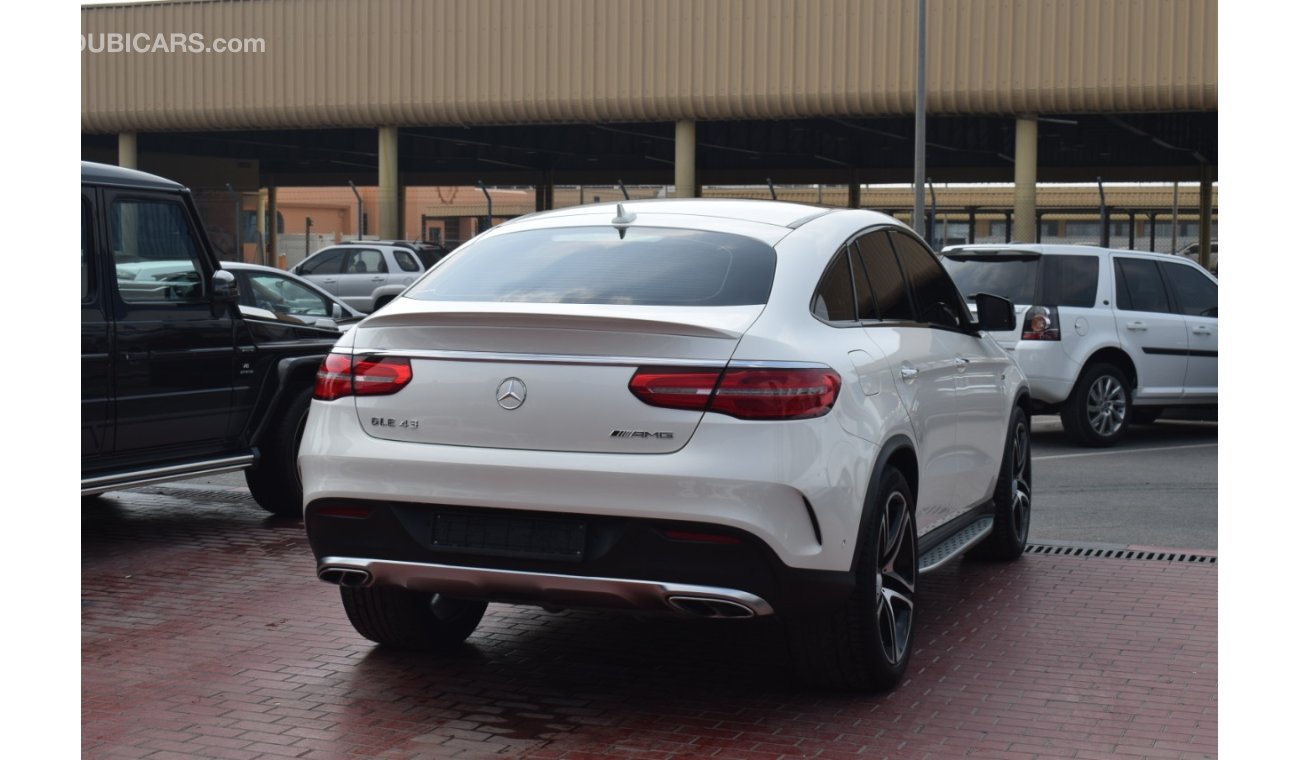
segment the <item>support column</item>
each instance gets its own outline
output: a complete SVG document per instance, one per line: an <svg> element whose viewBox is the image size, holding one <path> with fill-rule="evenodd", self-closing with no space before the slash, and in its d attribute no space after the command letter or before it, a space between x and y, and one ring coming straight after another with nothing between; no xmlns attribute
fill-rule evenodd
<svg viewBox="0 0 1300 760"><path fill-rule="evenodd" d="M549 171L544 171L540 176L535 192L535 211L541 211L552 210L554 207L554 186L551 175ZM580 202L581 200L581 187L580 185Z"/></svg>
<svg viewBox="0 0 1300 760"><path fill-rule="evenodd" d="M1036 116L1017 119L1014 176L1015 181L1014 198L1014 224L1013 239L1018 242L1035 242L1038 237L1036 207L1037 139L1038 132Z"/></svg>
<svg viewBox="0 0 1300 760"><path fill-rule="evenodd" d="M398 127L379 127L378 156L378 174L379 238L387 240L400 239L398 168Z"/></svg>
<svg viewBox="0 0 1300 760"><path fill-rule="evenodd" d="M131 132L118 134L118 165L123 168L134 169L138 169L138 148L137 133Z"/></svg>
<svg viewBox="0 0 1300 760"><path fill-rule="evenodd" d="M698 197L695 160L696 156L696 138L695 121L682 121L676 122L675 157L674 165L675 173L676 197L681 198L689 198Z"/></svg>
<svg viewBox="0 0 1300 760"><path fill-rule="evenodd" d="M272 184L266 190L266 219L267 231L265 237L266 262L268 266L284 268L281 263L278 241L278 223L277 188Z"/></svg>
<svg viewBox="0 0 1300 760"><path fill-rule="evenodd" d="M258 252L257 264L268 265L269 260L267 242L268 238L267 231L267 224L268 192L266 188L261 188L258 193L258 198L256 222L256 228L258 239Z"/></svg>
<svg viewBox="0 0 1300 760"><path fill-rule="evenodd" d="M1212 195L1213 167L1204 164L1201 168L1199 207L1200 220L1199 227L1199 263L1207 270L1211 269L1211 252L1212 245L1211 226L1213 213L1212 202Z"/></svg>
<svg viewBox="0 0 1300 760"><path fill-rule="evenodd" d="M848 188L848 207L852 209L858 209L862 207L862 187L855 170L852 174Z"/></svg>

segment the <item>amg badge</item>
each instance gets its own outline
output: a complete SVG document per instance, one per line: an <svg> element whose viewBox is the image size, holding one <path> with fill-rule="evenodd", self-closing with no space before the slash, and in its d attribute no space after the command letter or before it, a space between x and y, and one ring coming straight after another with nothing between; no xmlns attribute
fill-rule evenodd
<svg viewBox="0 0 1300 760"><path fill-rule="evenodd" d="M670 432L632 431L620 430L613 430L609 437L620 438L666 439L674 439L674 434Z"/></svg>

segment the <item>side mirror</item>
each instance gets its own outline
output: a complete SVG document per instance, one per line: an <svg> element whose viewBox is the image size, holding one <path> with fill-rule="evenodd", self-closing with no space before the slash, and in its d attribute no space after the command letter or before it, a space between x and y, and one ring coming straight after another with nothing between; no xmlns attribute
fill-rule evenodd
<svg viewBox="0 0 1300 760"><path fill-rule="evenodd" d="M336 321L342 319L344 316L344 312L342 306L337 303L333 303L331 310L331 318Z"/></svg>
<svg viewBox="0 0 1300 760"><path fill-rule="evenodd" d="M1014 307L1008 299L987 293L976 293L974 297L978 319L978 326L981 330L993 332L1014 330L1016 325Z"/></svg>
<svg viewBox="0 0 1300 760"><path fill-rule="evenodd" d="M217 270L213 275L211 282L211 301L214 314L219 315L229 307L238 302L239 292L236 277L231 272L224 270Z"/></svg>

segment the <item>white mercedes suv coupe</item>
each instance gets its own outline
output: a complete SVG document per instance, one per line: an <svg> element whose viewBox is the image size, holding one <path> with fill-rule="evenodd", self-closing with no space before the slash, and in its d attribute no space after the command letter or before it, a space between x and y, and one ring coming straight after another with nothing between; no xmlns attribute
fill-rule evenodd
<svg viewBox="0 0 1300 760"><path fill-rule="evenodd" d="M1030 511L1029 398L1025 377L986 331L1011 329L1015 315L1006 299L978 295L978 324L934 254L904 225L879 213L758 201L658 200L586 206L530 215L497 227L461 247L384 309L345 334L321 368L300 451L306 528L322 580L339 585L346 614L360 635L386 646L417 649L451 648L471 635L489 602L624 609L700 618L783 620L798 673L815 682L842 688L885 690L901 680L912 649L919 575L970 549L1000 561L1015 559L1025 549Z"/></svg>

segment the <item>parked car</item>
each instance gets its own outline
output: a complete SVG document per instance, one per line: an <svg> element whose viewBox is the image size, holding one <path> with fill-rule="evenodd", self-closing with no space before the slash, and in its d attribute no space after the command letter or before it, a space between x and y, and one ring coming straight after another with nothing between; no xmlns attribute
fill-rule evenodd
<svg viewBox="0 0 1300 760"><path fill-rule="evenodd" d="M211 249L188 191L177 183L142 172L82 162L82 293L82 495L86 496L142 485L243 469L255 501L270 513L301 516L302 496L295 458L318 366L340 334L336 324L325 327L305 319L261 318L241 310L240 267L223 268Z"/></svg>
<svg viewBox="0 0 1300 760"><path fill-rule="evenodd" d="M340 331L364 318L365 314L336 298L310 281L291 273L276 268L247 263L223 262L222 267L236 275L240 292L239 306L244 317L263 319L292 324L312 326Z"/></svg>
<svg viewBox="0 0 1300 760"><path fill-rule="evenodd" d="M396 241L353 241L323 248L292 267L290 271L315 283L345 303L364 313L370 313L384 306L446 255L446 249L431 243Z"/></svg>
<svg viewBox="0 0 1300 760"><path fill-rule="evenodd" d="M1199 264L1200 262L1200 243L1192 243L1185 246L1178 251L1179 255ZM1213 275L1217 277L1217 241L1211 241L1210 248L1210 255L1208 263L1208 269Z"/></svg>
<svg viewBox="0 0 1300 760"><path fill-rule="evenodd" d="M238 307L245 318L317 327L338 333L346 326L362 319L365 315L337 299L308 280L276 268L241 262L221 262L222 269L235 275L239 293ZM173 281L191 276L193 270L188 268L188 262L164 261L126 263L116 266L118 279L140 283L148 281Z"/></svg>
<svg viewBox="0 0 1300 760"><path fill-rule="evenodd" d="M491 600L555 607L605 607L704 618L785 620L798 673L821 684L864 689L889 688L901 679L913 647L918 576L974 547L988 556L1011 561L1025 548L1031 504L1027 384L1014 363L983 329L1010 329L1011 303L981 295L978 324L932 252L907 228L882 213L762 201L659 200L585 206L521 217L474 238L392 303L345 334L321 368L299 459L305 488L305 523L321 579L340 585L343 607L359 634L388 647L445 649L471 635Z"/></svg>
<svg viewBox="0 0 1300 760"><path fill-rule="evenodd" d="M1036 411L1060 414L1065 432L1079 444L1109 447L1123 438L1131 422L1150 423L1173 407L1217 408L1217 280L1193 261L1161 254L1080 246L1013 244L951 246L942 252L944 264L963 293L987 292L1004 296L1016 304L1016 328L995 334L1000 344L1012 353L1029 380Z"/></svg>

